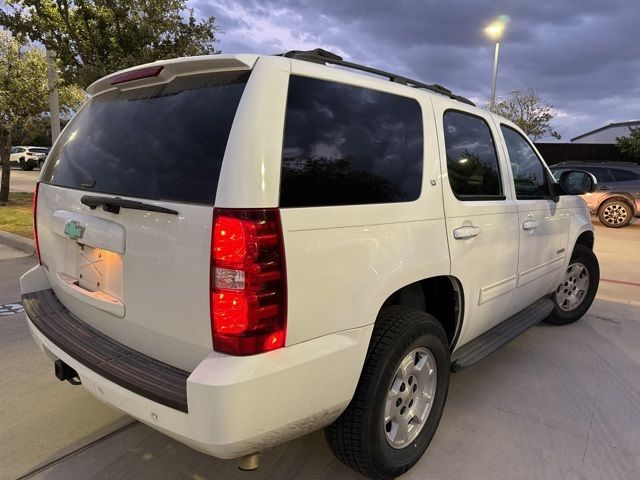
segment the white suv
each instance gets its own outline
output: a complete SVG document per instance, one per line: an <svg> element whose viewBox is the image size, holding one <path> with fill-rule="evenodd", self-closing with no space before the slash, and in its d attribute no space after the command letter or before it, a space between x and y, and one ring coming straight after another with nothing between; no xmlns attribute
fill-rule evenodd
<svg viewBox="0 0 640 480"><path fill-rule="evenodd" d="M10 163L20 167L23 170L32 170L36 167L40 167L44 162L49 149L43 147L23 146L17 146L10 149Z"/></svg>
<svg viewBox="0 0 640 480"><path fill-rule="evenodd" d="M436 432L447 394L450 371L470 365L541 320L563 325L580 319L594 299L599 279L592 224L584 201L575 195L593 190L595 181L589 173L567 170L557 184L533 145L513 123L478 108L448 90L350 63L321 50L276 56L218 55L164 61L110 75L88 87L91 98L65 129L46 161L37 192L36 235L40 263L21 278L24 305L33 337L54 364L58 379L79 382L99 399L195 449L225 459L243 457L244 467L255 465L255 453L324 426L329 445L342 462L371 478L394 478L418 462Z"/></svg>

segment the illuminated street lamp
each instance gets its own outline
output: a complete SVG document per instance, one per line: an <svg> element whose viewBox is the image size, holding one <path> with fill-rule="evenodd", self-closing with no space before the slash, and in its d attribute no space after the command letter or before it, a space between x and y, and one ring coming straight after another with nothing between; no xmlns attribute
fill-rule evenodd
<svg viewBox="0 0 640 480"><path fill-rule="evenodd" d="M495 51L493 71L492 90L490 101L490 108L493 108L495 101L496 88L498 64L500 45L500 40L502 37L509 19L507 16L500 16L484 29L485 34L490 38L495 41Z"/></svg>

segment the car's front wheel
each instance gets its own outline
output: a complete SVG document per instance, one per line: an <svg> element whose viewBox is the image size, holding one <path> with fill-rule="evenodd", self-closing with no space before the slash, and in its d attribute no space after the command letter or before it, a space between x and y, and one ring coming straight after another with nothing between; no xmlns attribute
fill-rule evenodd
<svg viewBox="0 0 640 480"><path fill-rule="evenodd" d="M564 325L576 322L585 314L593 302L598 288L600 275L598 260L592 250L582 245L576 245L568 266L559 285L553 294L554 308L551 314L544 320L548 323L556 325Z"/></svg>
<svg viewBox="0 0 640 480"><path fill-rule="evenodd" d="M435 318L421 311L401 306L390 306L381 310L375 326L362 374L353 399L343 414L331 425L324 430L330 448L343 463L370 478L389 479L397 477L411 468L422 456L432 439L441 418L448 390L450 369L448 343L443 328Z"/></svg>
<svg viewBox="0 0 640 480"><path fill-rule="evenodd" d="M620 228L626 226L631 222L633 214L631 207L624 201L619 199L612 199L604 202L598 211L598 216L601 223L607 227L616 228Z"/></svg>

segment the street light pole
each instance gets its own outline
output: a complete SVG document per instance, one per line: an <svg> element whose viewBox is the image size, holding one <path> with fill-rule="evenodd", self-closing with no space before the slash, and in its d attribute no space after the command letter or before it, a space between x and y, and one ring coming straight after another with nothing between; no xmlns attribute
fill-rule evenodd
<svg viewBox="0 0 640 480"><path fill-rule="evenodd" d="M498 65L500 46L499 40L495 45L495 50L493 70L492 89L490 100L490 106L492 110L495 104L496 87L497 79Z"/></svg>
<svg viewBox="0 0 640 480"><path fill-rule="evenodd" d="M487 26L484 30L486 35L496 42L495 47L492 84L491 94L489 102L489 109L492 111L495 105L498 64L500 48L500 41L503 35L506 25L509 21L509 17L504 15L503 15Z"/></svg>

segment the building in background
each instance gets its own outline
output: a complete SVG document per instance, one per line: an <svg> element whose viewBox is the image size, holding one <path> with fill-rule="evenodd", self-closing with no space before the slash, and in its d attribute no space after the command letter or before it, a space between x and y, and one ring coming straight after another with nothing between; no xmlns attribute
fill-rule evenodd
<svg viewBox="0 0 640 480"><path fill-rule="evenodd" d="M607 125L583 134L571 139L571 143L590 144L616 144L616 137L623 137L629 135L631 127L640 127L640 120L634 120L636 121L631 121L611 123Z"/></svg>
<svg viewBox="0 0 640 480"><path fill-rule="evenodd" d="M620 162L638 163L638 159L622 153L616 144L616 137L628 136L632 127L640 127L640 120L613 123L585 133L571 139L570 143L553 142L549 143L536 143L536 146L544 158L547 164L551 165L563 161L602 162L609 162L613 161Z"/></svg>

